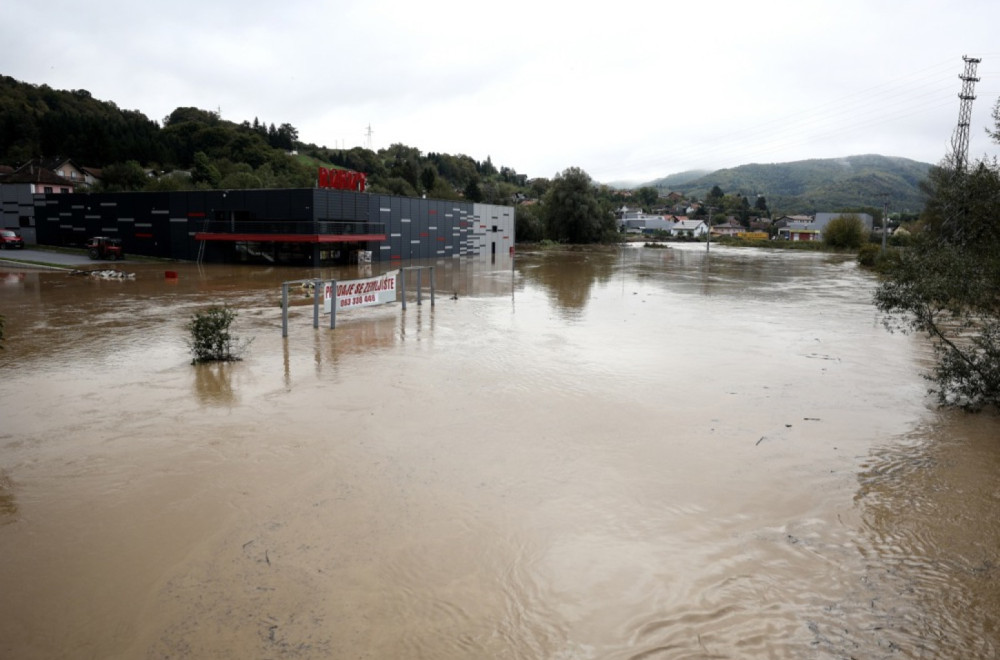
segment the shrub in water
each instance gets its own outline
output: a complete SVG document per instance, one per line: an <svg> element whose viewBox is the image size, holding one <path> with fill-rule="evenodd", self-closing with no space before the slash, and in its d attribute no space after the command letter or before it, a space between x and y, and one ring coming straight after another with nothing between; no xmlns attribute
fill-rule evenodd
<svg viewBox="0 0 1000 660"><path fill-rule="evenodd" d="M189 345L193 357L192 363L216 361L230 361L239 360L249 343L240 341L230 333L230 326L238 314L226 307L214 307L202 312L197 312L186 326L190 334Z"/></svg>

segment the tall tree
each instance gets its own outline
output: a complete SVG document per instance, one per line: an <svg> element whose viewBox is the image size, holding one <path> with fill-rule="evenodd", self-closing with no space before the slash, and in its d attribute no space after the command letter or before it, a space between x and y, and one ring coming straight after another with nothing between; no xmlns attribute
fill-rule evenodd
<svg viewBox="0 0 1000 660"><path fill-rule="evenodd" d="M616 234L614 217L598 199L597 191L590 176L580 168L571 167L556 176L546 194L544 202L547 230L549 238L565 242L582 244L613 240Z"/></svg>
<svg viewBox="0 0 1000 660"><path fill-rule="evenodd" d="M928 377L940 403L974 409L987 405L1000 406L1000 265L1000 166L995 162L982 161L960 169L947 162L932 170L924 186L930 197L920 222L922 228L913 238L911 246L885 266L885 275L874 292L874 304L883 314L883 322L888 329L924 334L931 340L936 356L936 364Z"/></svg>
<svg viewBox="0 0 1000 660"><path fill-rule="evenodd" d="M434 166L429 163L422 168L420 175L420 183L424 192L427 193L434 189L438 178L437 172Z"/></svg>
<svg viewBox="0 0 1000 660"><path fill-rule="evenodd" d="M719 207L724 199L724 192L718 185L714 185L706 197L705 202L708 206Z"/></svg>
<svg viewBox="0 0 1000 660"><path fill-rule="evenodd" d="M636 195L640 202L640 203L645 210L651 210L658 201L659 199L659 192L655 187L645 186L636 190Z"/></svg>

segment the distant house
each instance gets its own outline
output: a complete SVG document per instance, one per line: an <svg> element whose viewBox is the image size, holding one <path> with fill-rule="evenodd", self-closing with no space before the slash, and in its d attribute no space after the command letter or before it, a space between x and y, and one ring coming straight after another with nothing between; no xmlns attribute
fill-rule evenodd
<svg viewBox="0 0 1000 660"><path fill-rule="evenodd" d="M75 186L73 182L60 176L51 170L41 166L38 161L31 161L16 169L5 168L5 172L0 172L0 228L18 228L26 244L36 243L35 222L35 195L49 193L73 193Z"/></svg>
<svg viewBox="0 0 1000 660"><path fill-rule="evenodd" d="M792 222L778 228L778 238L793 241L817 241L822 240L822 235L821 231L812 227L812 223Z"/></svg>
<svg viewBox="0 0 1000 660"><path fill-rule="evenodd" d="M28 186L29 192L33 194L52 193L73 193L76 185L71 181L60 176L55 172L43 166L36 160L32 160L8 174L0 176L0 184L5 186L12 185Z"/></svg>
<svg viewBox="0 0 1000 660"><path fill-rule="evenodd" d="M734 220L730 219L724 223L711 226L711 232L713 236L735 236L743 233L747 230L743 226Z"/></svg>
<svg viewBox="0 0 1000 660"><path fill-rule="evenodd" d="M792 223L807 224L813 222L813 217L809 215L788 215L779 217L773 224L774 227L779 229L787 226Z"/></svg>
<svg viewBox="0 0 1000 660"><path fill-rule="evenodd" d="M71 182L77 187L90 187L100 182L101 169L79 165L70 158L55 158L46 160L36 159L30 163L53 172L58 176Z"/></svg>
<svg viewBox="0 0 1000 660"><path fill-rule="evenodd" d="M818 241L823 239L823 232L828 224L833 220L844 215L853 215L858 217L869 232L873 229L873 217L866 213L817 213L815 217L807 216L785 216L776 223L778 230L778 237L787 240L813 240Z"/></svg>
<svg viewBox="0 0 1000 660"><path fill-rule="evenodd" d="M638 209L632 209L628 207L622 207L619 211L620 226L624 229L626 233L641 233L664 228L665 222L664 217L659 215L647 214Z"/></svg>
<svg viewBox="0 0 1000 660"><path fill-rule="evenodd" d="M701 220L684 219L673 222L669 229L672 236L677 237L689 237L693 238L705 236L709 231L705 222Z"/></svg>

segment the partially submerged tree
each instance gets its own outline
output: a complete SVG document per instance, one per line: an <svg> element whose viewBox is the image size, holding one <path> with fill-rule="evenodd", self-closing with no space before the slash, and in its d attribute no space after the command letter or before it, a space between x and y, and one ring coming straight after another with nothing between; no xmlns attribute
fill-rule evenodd
<svg viewBox="0 0 1000 660"><path fill-rule="evenodd" d="M831 247L856 249L861 247L866 238L866 228L864 223L857 214L842 214L832 219L823 230L823 238L825 243Z"/></svg>
<svg viewBox="0 0 1000 660"><path fill-rule="evenodd" d="M1000 406L1000 220L1000 166L995 162L981 161L966 168L957 168L947 162L932 170L924 187L930 197L921 218L922 228L898 260L889 262L884 269L885 276L874 293L874 304L883 314L883 321L887 329L921 333L930 338L937 358L936 365L928 376L940 403L975 410L987 405Z"/></svg>
<svg viewBox="0 0 1000 660"><path fill-rule="evenodd" d="M589 175L580 168L571 167L556 176L545 195L543 206L546 220L548 237L557 241L580 244L617 240L614 216L598 197L597 190Z"/></svg>
<svg viewBox="0 0 1000 660"><path fill-rule="evenodd" d="M236 312L226 307L214 307L207 310L195 313L187 325L190 336L188 343L193 356L192 364L206 362L240 360L251 340L242 341L230 333L230 326L237 316Z"/></svg>

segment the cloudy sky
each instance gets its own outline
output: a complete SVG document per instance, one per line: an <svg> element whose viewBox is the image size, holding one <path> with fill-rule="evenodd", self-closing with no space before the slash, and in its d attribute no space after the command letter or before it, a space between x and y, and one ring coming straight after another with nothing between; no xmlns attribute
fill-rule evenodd
<svg viewBox="0 0 1000 660"><path fill-rule="evenodd" d="M6 0L0 28L2 73L21 81L61 89L79 89L159 121L177 107L191 106L220 112L224 120L293 124L303 141L333 147L408 145L426 152L461 153L535 177L548 177L575 165L599 181L646 181L680 171L873 153L937 163L949 150L959 113L963 55L980 58L970 133L970 159L1000 154L984 133L1000 93L1000 3L995 0L763 0L700 0L696 2L511 0L489 4L470 0L208 1L146 2L107 0L86 4L56 0L40 5L33 0Z"/></svg>

